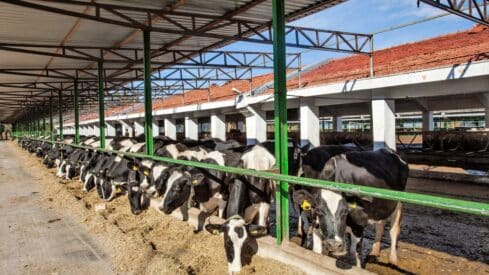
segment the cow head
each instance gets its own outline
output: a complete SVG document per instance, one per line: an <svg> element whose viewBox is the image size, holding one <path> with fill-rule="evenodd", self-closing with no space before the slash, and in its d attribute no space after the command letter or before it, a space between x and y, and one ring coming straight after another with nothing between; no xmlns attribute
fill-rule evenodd
<svg viewBox="0 0 489 275"><path fill-rule="evenodd" d="M134 215L137 215L149 207L150 200L145 196L142 188L141 187L141 183L143 178L149 176L152 170L143 170L139 165L140 162L136 160L132 160L127 163L128 175L127 185L128 199L130 205L131 211Z"/></svg>
<svg viewBox="0 0 489 275"><path fill-rule="evenodd" d="M244 219L240 216L233 216L222 224L206 224L205 229L210 233L216 235L223 233L224 235L224 244L228 265L228 270L230 274L241 271L243 256L242 250L243 246L249 237L255 238L267 235L267 227L250 224L246 224Z"/></svg>
<svg viewBox="0 0 489 275"><path fill-rule="evenodd" d="M148 208L150 204L150 200L144 195L140 185L140 172L132 170L129 174L127 186L128 198L129 203L131 211L134 215L138 215L144 210Z"/></svg>
<svg viewBox="0 0 489 275"><path fill-rule="evenodd" d="M65 168L66 172L65 175L67 180L69 180L73 179L76 175L77 168L78 164L78 162L74 163L70 161L68 161Z"/></svg>
<svg viewBox="0 0 489 275"><path fill-rule="evenodd" d="M302 162L302 158L308 151L310 147L309 143L303 146L304 147L300 147L300 145L295 142L293 142L291 147L289 144L288 151L288 165L289 175L300 176L301 172Z"/></svg>
<svg viewBox="0 0 489 275"><path fill-rule="evenodd" d="M303 211L310 211L315 221L318 230L315 230L315 234L318 235L321 240L321 247L324 247L328 251L334 253L343 252L345 245L345 232L348 213L348 205L342 195L332 191L321 189L311 194L311 193L305 190L299 190L294 192L293 197L295 202L298 203Z"/></svg>
<svg viewBox="0 0 489 275"><path fill-rule="evenodd" d="M115 188L114 187L111 183L107 176L108 170L108 168L103 168L97 173L96 174L96 185L98 194L101 199L108 200L112 199L113 195L113 192L115 192Z"/></svg>
<svg viewBox="0 0 489 275"><path fill-rule="evenodd" d="M166 214L170 214L175 210L180 207L190 199L191 189L195 186L199 185L203 181L204 177L203 173L199 169L193 168L178 167L174 167L170 169L165 193L162 202L158 208Z"/></svg>
<svg viewBox="0 0 489 275"><path fill-rule="evenodd" d="M107 176L108 180L112 182L115 185L122 185L126 183L128 178L129 173L128 164L131 161L125 157L119 155L114 158L114 160L111 164L107 172Z"/></svg>
<svg viewBox="0 0 489 275"><path fill-rule="evenodd" d="M99 155L97 152L93 153L89 150L87 150L83 159L79 162L80 170L80 180L81 182L85 182L85 180L90 168L94 166L96 162Z"/></svg>

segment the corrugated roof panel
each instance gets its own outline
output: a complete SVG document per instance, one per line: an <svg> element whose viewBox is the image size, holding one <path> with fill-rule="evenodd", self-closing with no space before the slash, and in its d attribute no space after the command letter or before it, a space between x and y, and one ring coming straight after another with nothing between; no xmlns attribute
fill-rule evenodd
<svg viewBox="0 0 489 275"><path fill-rule="evenodd" d="M142 32L138 29L99 22L43 11L10 4L0 3L0 41L12 43L43 43L55 45L79 45L99 47L126 47L143 48ZM226 1L218 0L163 0L159 1L147 0L127 0L123 1L107 0L97 0L97 3L141 8L161 9L172 7L174 11L216 16L220 16L246 6L250 7L237 12L233 17L260 22L269 22L271 18L271 0L230 0ZM94 61L73 60L64 58L0 51L0 69L26 67L33 68L43 68L49 64L50 68L59 67L67 67L84 68L89 65L93 67ZM152 49L158 49L175 41L180 41L170 47L171 49L190 50L200 50L212 47L216 48L231 42L216 38L198 37L187 37L182 34L162 33L153 32L151 36ZM194 23L197 28L215 21L209 18L198 18L194 22L186 16L167 15L172 20L178 21L177 25L164 19L153 19L153 26L171 31L178 31L184 28L191 28ZM321 1L305 0L291 1L286 1L286 14L303 13L312 5L319 8L326 8L328 4L333 4L344 2L343 0L325 0ZM65 9L94 16L95 9L87 6L45 1L28 1L36 4ZM135 9L127 9L122 12L139 22L145 23L148 15ZM212 33L234 36L237 32L236 26L217 27ZM102 8L100 14L106 18L129 22L125 19ZM0 81L11 79L32 81L32 77L22 76L10 76L0 75ZM154 61L167 62L171 60L167 57L154 58ZM114 54L105 54L106 59L114 59L121 58ZM115 68L124 64L108 64ZM87 52L93 55L97 55L97 50ZM62 52L53 47L50 52ZM78 0L90 4L91 0ZM137 64L133 66L140 68L142 64ZM124 74L128 78L131 74ZM0 116L0 121L5 117Z"/></svg>
<svg viewBox="0 0 489 275"><path fill-rule="evenodd" d="M59 43L70 29L71 25L75 22L76 18L72 17L52 14L53 13L37 12L32 9L28 9L4 3L0 3L0 41L13 42L50 43ZM37 16L32 16L34 11Z"/></svg>

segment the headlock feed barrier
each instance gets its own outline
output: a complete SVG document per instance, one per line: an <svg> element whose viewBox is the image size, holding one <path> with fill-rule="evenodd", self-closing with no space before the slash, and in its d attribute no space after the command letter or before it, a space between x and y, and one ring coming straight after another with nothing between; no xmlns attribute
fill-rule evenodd
<svg viewBox="0 0 489 275"><path fill-rule="evenodd" d="M288 149L287 126L286 51L286 35L295 29L288 29L287 33L285 26L286 21L284 0L272 0L272 25L269 42L273 42L274 94L274 108L275 156L279 174L263 171L257 171L233 167L229 167L197 162L171 159L152 155L153 147L151 75L150 32L158 30L149 26L135 26L143 32L143 59L145 123L146 150L149 154L127 153L69 144L74 147L90 149L112 154L120 154L130 157L146 159L207 169L211 169L229 173L263 178L275 181L278 185L276 196L277 209L276 213L277 225L277 244L281 243L283 239L288 239L288 183L325 189L357 195L397 201L484 216L489 216L489 204L391 190L292 176L288 175L287 153ZM105 149L105 120L104 99L105 79L102 60L98 60L98 91L100 138L101 147ZM31 111L28 116L15 122L14 130L17 137L32 136L40 137L41 129L38 118ZM443 5L438 1L419 0L421 1L482 24L489 25L485 18L479 19L451 5ZM62 95L62 86L58 93L59 127L59 134L63 141ZM78 90L73 94L75 107L75 124L76 134L75 141L79 141L78 100ZM50 127L49 131L51 142L53 142L53 104L51 95L49 102ZM313 48L321 44L318 40L306 47ZM373 35L364 35L370 43L372 43ZM352 53L363 54L353 47ZM74 78L75 89L77 89L77 82ZM43 8L53 11L51 7ZM36 3L36 7L43 7ZM366 53L373 57L372 53ZM46 128L44 123L44 133ZM127 26L127 22L123 24Z"/></svg>
<svg viewBox="0 0 489 275"><path fill-rule="evenodd" d="M253 170L234 167L223 166L201 162L181 160L139 153L122 152L111 150L78 145L54 141L47 141L42 139L32 138L34 140L42 141L54 144L64 144L78 148L96 150L103 153L124 155L126 157L145 159L149 159L174 164L183 165L206 169L210 169L228 173L267 179L277 182L285 182L298 185L326 189L334 191L343 192L359 196L364 196L392 200L453 211L484 216L489 217L489 204L428 195L364 186L301 177L279 174L270 172ZM289 213L288 205L279 205L276 212ZM281 228L277 224L277 235L281 234ZM282 239L277 236L277 244L281 243ZM22 137L25 135L17 135L17 137Z"/></svg>

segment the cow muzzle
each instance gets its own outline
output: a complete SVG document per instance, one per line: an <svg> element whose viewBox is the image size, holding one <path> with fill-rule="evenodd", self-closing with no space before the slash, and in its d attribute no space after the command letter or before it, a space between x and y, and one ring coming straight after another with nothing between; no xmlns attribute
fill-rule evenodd
<svg viewBox="0 0 489 275"><path fill-rule="evenodd" d="M326 240L326 247L329 252L337 253L338 252L343 252L344 248L343 241L339 241L335 239L331 239L333 240Z"/></svg>

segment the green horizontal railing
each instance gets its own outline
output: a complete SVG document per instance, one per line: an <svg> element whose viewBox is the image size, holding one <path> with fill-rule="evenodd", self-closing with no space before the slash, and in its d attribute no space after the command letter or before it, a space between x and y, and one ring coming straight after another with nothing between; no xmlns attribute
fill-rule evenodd
<svg viewBox="0 0 489 275"><path fill-rule="evenodd" d="M111 154L118 154L133 158L148 159L169 163L189 166L220 171L229 173L263 178L276 181L281 181L304 186L327 189L329 190L343 192L359 196L364 196L397 201L436 208L489 217L489 204L443 197L434 196L393 190L329 181L278 174L270 172L253 170L234 167L221 166L213 164L175 159L157 156L150 156L145 154L137 153L122 152L91 147L37 139L32 139L50 143L63 144L69 145L77 148L88 149Z"/></svg>

